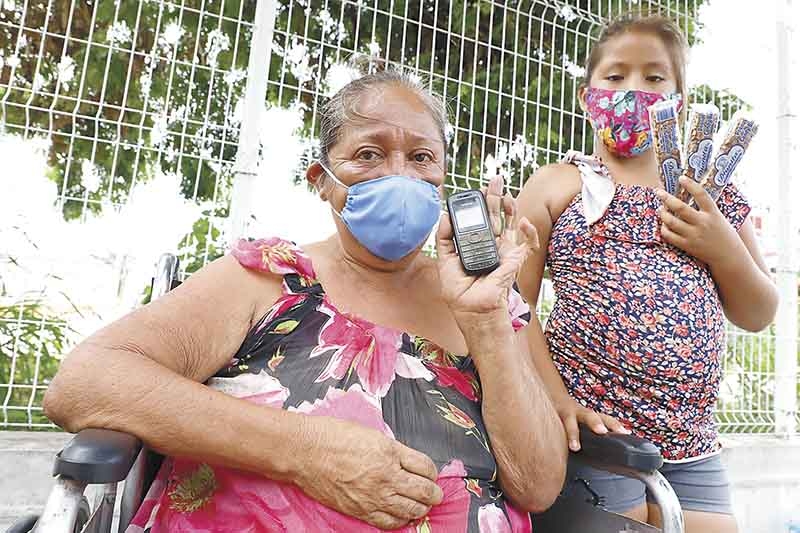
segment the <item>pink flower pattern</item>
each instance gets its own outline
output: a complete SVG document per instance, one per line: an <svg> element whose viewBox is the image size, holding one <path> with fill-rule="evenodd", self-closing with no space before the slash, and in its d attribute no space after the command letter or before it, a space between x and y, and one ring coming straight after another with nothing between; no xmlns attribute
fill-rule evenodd
<svg viewBox="0 0 800 533"><path fill-rule="evenodd" d="M480 387L469 357L447 353L429 341L339 311L316 280L310 259L292 243L275 238L238 242L232 253L245 267L283 276L284 294L252 328L229 365L208 381L208 386L245 401L313 416L336 417L377 430L392 438L408 434L417 423L428 429L418 449L432 457L440 470L437 482L443 490L444 500L419 521L399 531L403 533L452 533L492 531L530 533L530 519L504 499L495 480L496 467L480 415ZM211 531L220 532L289 532L300 531L377 533L378 529L320 504L295 487L241 471L179 458L167 458L127 533L143 533ZM525 325L529 310L515 290L509 297L509 314L516 329ZM402 398L419 398L419 405L408 405ZM484 524L502 524L503 529L484 529Z"/></svg>

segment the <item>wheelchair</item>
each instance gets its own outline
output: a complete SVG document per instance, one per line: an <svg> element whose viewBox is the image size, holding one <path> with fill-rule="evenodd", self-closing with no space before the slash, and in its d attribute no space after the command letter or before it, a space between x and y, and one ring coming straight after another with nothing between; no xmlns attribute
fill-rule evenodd
<svg viewBox="0 0 800 533"><path fill-rule="evenodd" d="M163 457L147 449L137 437L112 430L86 429L77 434L56 456L53 471L55 482L41 514L23 517L13 524L5 533L111 533L114 522L115 506L119 504L118 532L123 533L135 515L158 471ZM580 431L582 449L570 458L595 468L638 479L645 483L661 512L663 528L659 529L603 509L601 497L593 492L589 483L579 479L569 479L553 506L545 513L532 516L534 533L684 533L683 518L677 496L658 469L664 464L660 452L652 443L630 435L597 435L583 426ZM179 264L176 255L164 254L159 261L152 284L151 299L157 298L180 284L178 277ZM99 486L92 508L84 493L89 486ZM124 480L124 489L118 502L118 483Z"/></svg>

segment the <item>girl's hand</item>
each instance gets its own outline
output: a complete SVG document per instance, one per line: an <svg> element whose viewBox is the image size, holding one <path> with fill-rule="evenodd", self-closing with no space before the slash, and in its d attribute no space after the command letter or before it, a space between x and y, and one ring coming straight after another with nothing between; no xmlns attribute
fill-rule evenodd
<svg viewBox="0 0 800 533"><path fill-rule="evenodd" d="M679 199L659 189L655 192L664 205L659 212L662 222L661 231L664 241L677 247L709 265L716 265L725 257L736 256L732 252L742 244L738 234L718 208L715 202L701 185L685 177L681 177L679 183L691 194L698 209L695 209Z"/></svg>
<svg viewBox="0 0 800 533"><path fill-rule="evenodd" d="M464 271L453 240L453 229L448 215L443 215L440 221L436 242L438 267L443 297L453 312L457 320L473 317L483 322L492 313L508 318L508 292L516 279L519 271L527 256L539 247L539 239L535 228L526 218L516 221L516 202L509 194L503 195L503 179L498 176L491 180L488 189L484 191L486 198L490 219L496 238L500 264L495 270L486 275L478 277L469 275ZM518 231L522 235L518 244L517 240ZM505 218L505 227L503 230L503 218Z"/></svg>
<svg viewBox="0 0 800 533"><path fill-rule="evenodd" d="M630 431L626 428L614 417L598 413L581 405L569 396L562 401L555 403L555 408L562 422L567 436L569 449L575 453L581 449L579 434L579 425L582 424L590 428L594 433L602 435L606 434L610 431L615 433L630 434Z"/></svg>

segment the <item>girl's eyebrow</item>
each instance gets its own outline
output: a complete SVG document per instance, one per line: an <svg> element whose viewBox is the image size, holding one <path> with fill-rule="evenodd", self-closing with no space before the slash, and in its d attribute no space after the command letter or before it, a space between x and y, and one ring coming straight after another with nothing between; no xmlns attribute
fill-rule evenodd
<svg viewBox="0 0 800 533"><path fill-rule="evenodd" d="M649 62L645 64L646 69L647 68L653 68L657 69L668 70L670 69L670 65L661 61L652 61L654 62Z"/></svg>
<svg viewBox="0 0 800 533"><path fill-rule="evenodd" d="M623 61L616 61L614 62L609 64L605 66L604 66L603 70L606 71L622 69L629 67L627 63Z"/></svg>

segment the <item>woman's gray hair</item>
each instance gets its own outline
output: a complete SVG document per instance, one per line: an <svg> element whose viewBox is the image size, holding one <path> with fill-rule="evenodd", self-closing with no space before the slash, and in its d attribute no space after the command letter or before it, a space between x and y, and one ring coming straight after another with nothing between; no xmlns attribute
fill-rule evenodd
<svg viewBox="0 0 800 533"><path fill-rule="evenodd" d="M329 154L332 147L338 142L342 129L360 118L355 109L359 100L371 91L382 86L391 85L405 87L419 97L425 105L436 124L446 151L448 143L448 117L447 108L442 99L425 87L418 76L400 68L376 70L374 58L368 58L367 69L360 65L358 59L350 61L350 65L367 74L351 81L341 89L320 108L320 126L319 139L320 159L323 164L330 165Z"/></svg>

